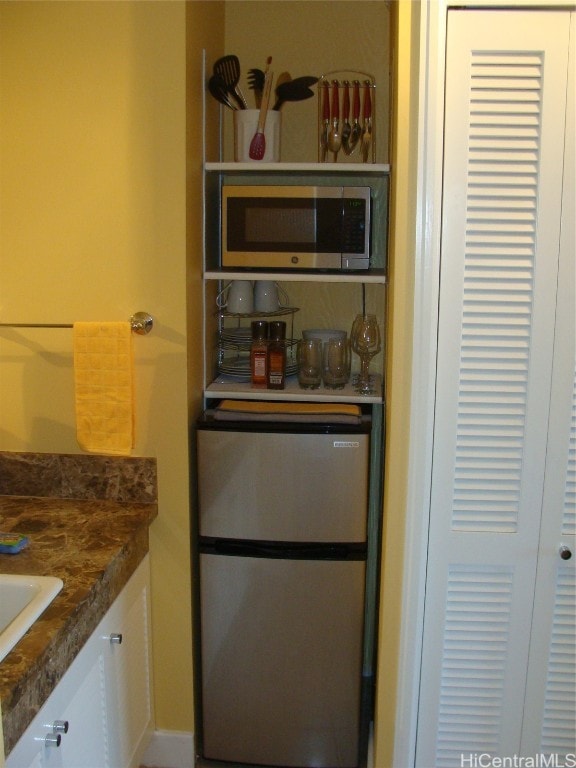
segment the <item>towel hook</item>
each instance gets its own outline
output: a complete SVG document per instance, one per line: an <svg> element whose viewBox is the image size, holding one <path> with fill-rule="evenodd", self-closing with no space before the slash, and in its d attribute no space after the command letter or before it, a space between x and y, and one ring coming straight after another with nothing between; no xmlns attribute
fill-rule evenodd
<svg viewBox="0 0 576 768"><path fill-rule="evenodd" d="M130 319L131 327L133 332L140 335L147 335L153 328L153 318L148 312L136 312Z"/></svg>

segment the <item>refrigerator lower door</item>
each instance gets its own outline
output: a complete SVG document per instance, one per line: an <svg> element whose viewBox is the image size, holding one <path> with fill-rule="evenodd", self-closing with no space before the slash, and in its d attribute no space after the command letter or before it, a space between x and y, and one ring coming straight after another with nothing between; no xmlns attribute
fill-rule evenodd
<svg viewBox="0 0 576 768"><path fill-rule="evenodd" d="M275 766L324 766L348 768L358 765L360 712L363 609L365 575L365 561L288 560L201 554L202 732L202 756L207 759Z"/></svg>

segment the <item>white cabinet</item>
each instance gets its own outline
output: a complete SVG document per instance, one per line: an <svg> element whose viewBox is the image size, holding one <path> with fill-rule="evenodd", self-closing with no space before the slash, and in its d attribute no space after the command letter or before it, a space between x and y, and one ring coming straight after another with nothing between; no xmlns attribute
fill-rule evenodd
<svg viewBox="0 0 576 768"><path fill-rule="evenodd" d="M500 757L558 755L559 765L575 748L576 702L574 496L576 434L574 308L574 14L564 11L450 10L448 16L438 355L429 542L416 766L461 766L476 753Z"/></svg>
<svg viewBox="0 0 576 768"><path fill-rule="evenodd" d="M137 766L153 727L149 646L149 563L147 557L141 564L76 658L45 704L7 758L6 768L133 768Z"/></svg>

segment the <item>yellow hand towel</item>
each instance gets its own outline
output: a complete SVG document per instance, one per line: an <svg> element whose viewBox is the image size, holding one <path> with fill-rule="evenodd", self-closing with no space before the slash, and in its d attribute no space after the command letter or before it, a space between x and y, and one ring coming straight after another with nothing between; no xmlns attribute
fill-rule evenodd
<svg viewBox="0 0 576 768"><path fill-rule="evenodd" d="M129 455L134 444L133 350L131 326L129 322L81 322L73 325L76 419L78 444L87 452L121 455Z"/></svg>

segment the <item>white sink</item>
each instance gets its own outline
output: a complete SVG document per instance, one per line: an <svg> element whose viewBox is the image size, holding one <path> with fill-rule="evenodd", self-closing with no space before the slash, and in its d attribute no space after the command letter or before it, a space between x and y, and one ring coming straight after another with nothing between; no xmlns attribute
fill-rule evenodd
<svg viewBox="0 0 576 768"><path fill-rule="evenodd" d="M63 582L59 578L51 577L22 575L0 574L0 662L5 657L37 619L63 587Z"/></svg>

